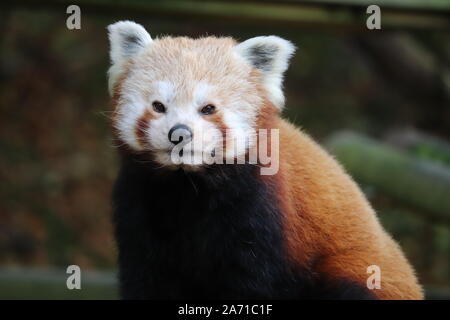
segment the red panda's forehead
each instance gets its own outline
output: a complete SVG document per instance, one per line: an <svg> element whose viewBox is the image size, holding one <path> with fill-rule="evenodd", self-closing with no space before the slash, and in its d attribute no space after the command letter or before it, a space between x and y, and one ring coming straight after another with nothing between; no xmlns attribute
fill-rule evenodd
<svg viewBox="0 0 450 320"><path fill-rule="evenodd" d="M232 38L218 38L212 37L197 39L183 38L185 37L176 38L166 37L168 38L157 39L138 57L137 57L132 65L132 69L145 72L154 79L165 80L169 81L182 88L187 88L191 84L200 81L206 82L224 87L236 85L236 79L244 80L248 80L251 74L252 68L244 63L234 52L233 49L236 43Z"/></svg>

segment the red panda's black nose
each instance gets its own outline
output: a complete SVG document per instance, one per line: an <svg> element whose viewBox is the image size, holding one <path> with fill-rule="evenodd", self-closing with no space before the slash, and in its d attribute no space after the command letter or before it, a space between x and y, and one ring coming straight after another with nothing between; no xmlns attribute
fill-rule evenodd
<svg viewBox="0 0 450 320"><path fill-rule="evenodd" d="M193 134L191 130L188 126L182 124L178 124L174 126L169 130L168 137L169 141L176 145L177 144L183 141L188 142L193 139L192 138Z"/></svg>

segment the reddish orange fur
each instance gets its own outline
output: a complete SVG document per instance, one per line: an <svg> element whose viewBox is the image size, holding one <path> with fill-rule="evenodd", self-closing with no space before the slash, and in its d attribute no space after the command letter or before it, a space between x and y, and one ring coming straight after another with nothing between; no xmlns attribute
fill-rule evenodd
<svg viewBox="0 0 450 320"><path fill-rule="evenodd" d="M375 264L381 268L381 289L371 290L380 299L423 299L423 292L417 281L413 270L397 244L383 229L370 205L358 187L337 162L305 134L278 116L276 110L266 101L258 127L279 129L280 137L280 171L274 176L262 176L277 192L283 213L285 238L286 244L292 261L299 266L307 268L332 279L343 278L352 280L365 287L368 278L367 267Z"/></svg>
<svg viewBox="0 0 450 320"><path fill-rule="evenodd" d="M151 112L147 109L144 113L138 120L135 130L135 134L139 144L143 147L148 147L148 145L146 141L146 130L149 124L149 122L153 117Z"/></svg>

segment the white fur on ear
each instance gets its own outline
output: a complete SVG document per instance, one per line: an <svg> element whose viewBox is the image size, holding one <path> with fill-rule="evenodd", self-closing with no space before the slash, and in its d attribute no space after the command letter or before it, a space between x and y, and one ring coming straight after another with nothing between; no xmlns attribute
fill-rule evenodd
<svg viewBox="0 0 450 320"><path fill-rule="evenodd" d="M116 80L123 70L123 64L129 59L139 52L142 49L152 42L150 34L139 24L129 21L120 21L108 26L108 32L110 44L110 51L111 67L108 72L109 76L109 89L111 94L111 92Z"/></svg>
<svg viewBox="0 0 450 320"><path fill-rule="evenodd" d="M291 57L295 50L294 44L277 36L262 36L249 39L237 45L235 49L237 53L253 66L261 71L263 75L263 84L267 91L271 102L281 110L284 105L284 95L282 90L283 74L287 70L290 57Z"/></svg>

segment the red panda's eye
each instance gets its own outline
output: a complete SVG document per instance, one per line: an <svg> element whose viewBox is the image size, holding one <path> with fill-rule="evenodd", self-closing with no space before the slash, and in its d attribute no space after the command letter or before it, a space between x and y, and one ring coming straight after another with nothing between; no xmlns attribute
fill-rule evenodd
<svg viewBox="0 0 450 320"><path fill-rule="evenodd" d="M154 101L152 104L154 110L159 113L164 113L166 111L166 107L160 102L158 101Z"/></svg>
<svg viewBox="0 0 450 320"><path fill-rule="evenodd" d="M215 111L216 107L214 105L208 104L210 105L207 105L200 110L200 111L202 114L207 115L211 114Z"/></svg>

